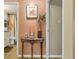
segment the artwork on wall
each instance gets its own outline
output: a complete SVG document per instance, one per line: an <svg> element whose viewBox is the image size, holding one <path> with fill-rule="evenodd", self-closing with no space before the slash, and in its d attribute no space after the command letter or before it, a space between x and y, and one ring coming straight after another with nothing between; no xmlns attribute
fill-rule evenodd
<svg viewBox="0 0 79 59"><path fill-rule="evenodd" d="M4 31L8 31L8 21L6 20L4 20Z"/></svg>
<svg viewBox="0 0 79 59"><path fill-rule="evenodd" d="M27 5L27 10L26 8L27 13L26 11L27 15L27 18L37 18L38 11L37 6L38 5Z"/></svg>

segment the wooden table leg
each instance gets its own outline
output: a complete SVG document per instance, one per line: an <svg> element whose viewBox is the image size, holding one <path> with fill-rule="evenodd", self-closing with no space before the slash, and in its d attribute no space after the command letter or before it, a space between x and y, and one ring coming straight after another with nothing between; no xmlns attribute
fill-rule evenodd
<svg viewBox="0 0 79 59"><path fill-rule="evenodd" d="M24 49L24 42L22 42L22 59L23 59Z"/></svg>
<svg viewBox="0 0 79 59"><path fill-rule="evenodd" d="M40 42L40 46L41 52L41 59L43 59L43 42Z"/></svg>
<svg viewBox="0 0 79 59"><path fill-rule="evenodd" d="M33 59L33 42L31 42L31 59Z"/></svg>

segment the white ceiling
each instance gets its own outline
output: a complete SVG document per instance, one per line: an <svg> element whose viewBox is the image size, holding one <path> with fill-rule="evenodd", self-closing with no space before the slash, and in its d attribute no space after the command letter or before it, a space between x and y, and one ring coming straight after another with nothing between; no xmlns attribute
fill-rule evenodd
<svg viewBox="0 0 79 59"><path fill-rule="evenodd" d="M4 12L11 14L16 14L17 12L17 5L10 5L6 4L5 6L4 4Z"/></svg>

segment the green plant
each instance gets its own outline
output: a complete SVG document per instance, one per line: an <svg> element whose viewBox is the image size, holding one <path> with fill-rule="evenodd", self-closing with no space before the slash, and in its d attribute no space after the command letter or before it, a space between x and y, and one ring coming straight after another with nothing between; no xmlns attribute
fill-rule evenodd
<svg viewBox="0 0 79 59"><path fill-rule="evenodd" d="M39 18L42 22L45 18L45 14L39 14Z"/></svg>

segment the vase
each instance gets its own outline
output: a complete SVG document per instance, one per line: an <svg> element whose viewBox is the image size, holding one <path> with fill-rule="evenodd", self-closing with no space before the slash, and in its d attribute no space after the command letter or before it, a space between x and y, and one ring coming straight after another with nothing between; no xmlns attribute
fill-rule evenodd
<svg viewBox="0 0 79 59"><path fill-rule="evenodd" d="M42 31L38 31L38 38L42 38Z"/></svg>

